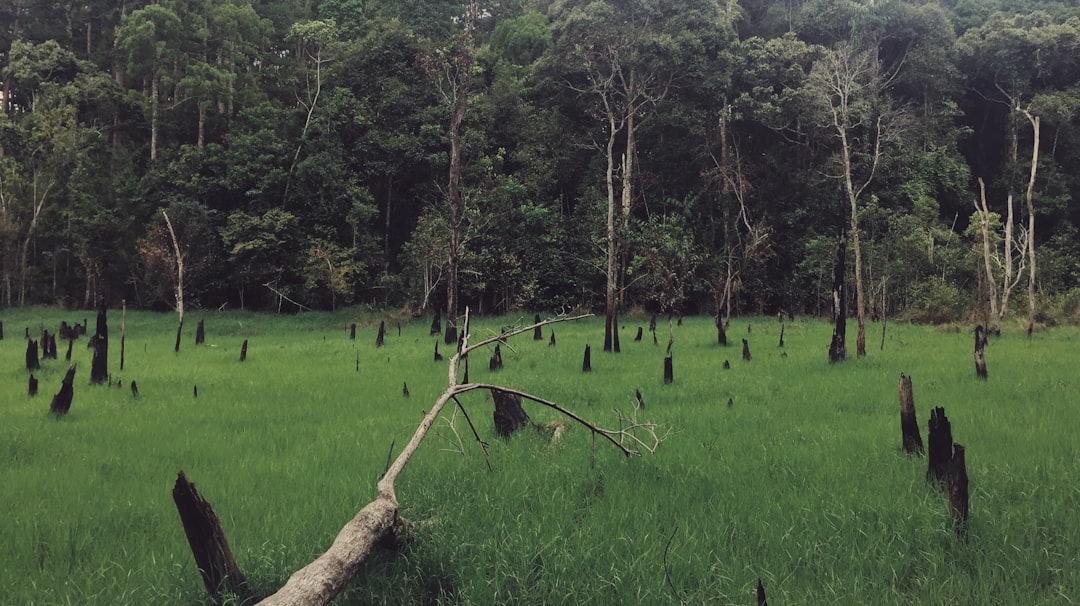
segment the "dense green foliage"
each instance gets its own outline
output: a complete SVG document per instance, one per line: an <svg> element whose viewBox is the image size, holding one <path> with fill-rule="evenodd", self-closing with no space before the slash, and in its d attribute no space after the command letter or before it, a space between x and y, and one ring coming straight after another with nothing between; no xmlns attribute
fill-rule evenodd
<svg viewBox="0 0 1080 606"><path fill-rule="evenodd" d="M490 443L490 472L463 416L447 408L396 485L404 516L417 524L414 541L401 552L376 554L338 604L749 604L759 576L773 604L1063 604L1080 598L1080 522L1077 518L1077 328L1063 327L1024 338L1011 329L988 347L989 381L975 379L969 333L890 322L883 351L848 365L827 364L828 326L813 319L785 323L785 348L777 348L780 324L762 316L731 324L731 333L748 337L754 360L743 363L738 347L719 348L710 317L673 326L674 383L661 382L667 322L659 325L661 346L625 339L621 355L593 355L593 373L580 373L583 346L603 335L600 318L546 328L540 342L524 334L502 348L505 369L492 374L474 353L470 379L521 388L562 404L602 426L615 427L615 410L631 414L640 388L646 407L636 417L660 423L665 440L655 454L630 460L575 426L552 448L541 434L526 431L505 442L495 437L489 396L477 391L461 398L481 437ZM219 514L240 567L264 596L327 547L345 522L372 497L392 444L398 451L446 384L446 362L434 362L427 322L396 324L390 316L385 346L374 348L379 317L321 313L282 317L239 312L194 313L179 354L173 352L174 317L146 312L128 313L125 370L119 371L119 314L110 313L111 376L123 386L88 386L89 352L80 338L71 359L78 364L73 405L67 417L55 420L47 411L67 364L44 360L39 396L27 397L22 333L81 319L38 307L3 314L6 338L0 342L0 427L0 492L3 601L14 604L209 604L169 493L182 468ZM956 441L966 445L972 516L966 538L955 536L944 492L925 483L926 460L901 453L896 383L901 371L912 376L922 436L931 407L945 406ZM492 334L518 318L502 316L473 324L473 336ZM539 423L559 419L556 413L526 402L525 410ZM206 345L194 346L195 319L206 320ZM628 333L648 319L624 316ZM358 339L350 341L346 325L359 320ZM237 361L242 340L250 340L247 361ZM137 379L139 398L127 387Z"/></svg>
<svg viewBox="0 0 1080 606"><path fill-rule="evenodd" d="M1033 133L1024 115L1042 118L1038 177L1033 191L1040 305L1046 309L1080 289L1080 208L1073 201L1079 175L1080 11L1073 2L926 0L664 1L530 0L479 2L478 23L464 45L461 29L469 2L365 0L12 1L0 8L0 306L42 303L87 307L100 299L162 310L174 305L175 261L160 210L175 220L187 265L188 307L265 309L330 308L355 302L421 309L444 305L449 251L447 195L450 117L457 85L468 81L468 111L462 124L460 299L485 313L604 302L605 142L610 140L614 183L632 166L626 222L620 229L621 307L714 313L726 287L738 312L827 309L833 253L848 224L843 158L861 190L863 265L870 313L944 319L970 312L986 299L978 230L969 230L978 178L985 180L999 244L1008 199L1016 199L1017 225L1027 229L1025 198ZM843 142L836 127L830 70L844 57L873 70L854 72L844 105ZM631 125L607 121L613 107L635 108ZM610 137L612 127L633 130L632 165L623 156L630 137Z"/></svg>

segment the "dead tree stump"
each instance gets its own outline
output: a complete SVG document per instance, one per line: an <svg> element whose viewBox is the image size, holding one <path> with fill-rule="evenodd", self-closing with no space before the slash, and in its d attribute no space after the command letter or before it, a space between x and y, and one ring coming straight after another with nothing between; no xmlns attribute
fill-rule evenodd
<svg viewBox="0 0 1080 606"><path fill-rule="evenodd" d="M93 341L93 352L91 366L91 384L100 384L108 381L108 339L107 316L107 309L103 301L99 307L97 318L96 332Z"/></svg>
<svg viewBox="0 0 1080 606"><path fill-rule="evenodd" d="M642 340L643 334L643 327L639 325L636 335L634 339L634 342L639 342Z"/></svg>
<svg viewBox="0 0 1080 606"><path fill-rule="evenodd" d="M785 325L781 323L781 331L779 339L778 347L783 348L784 346L784 337Z"/></svg>
<svg viewBox="0 0 1080 606"><path fill-rule="evenodd" d="M442 331L441 318L441 311L436 308L430 328L430 332L429 336L436 335L441 335Z"/></svg>
<svg viewBox="0 0 1080 606"><path fill-rule="evenodd" d="M441 361L445 358L439 353L438 348L438 341L436 341L434 347L434 361L437 362Z"/></svg>
<svg viewBox="0 0 1080 606"><path fill-rule="evenodd" d="M729 360L724 360L723 365L723 369L726 370L730 370L731 367L730 364Z"/></svg>
<svg viewBox="0 0 1080 606"><path fill-rule="evenodd" d="M247 592L246 582L235 561L219 519L208 502L199 495L194 484L188 481L182 469L178 474L172 493L173 499L176 506L195 561L208 592L217 601L227 592L243 597Z"/></svg>
<svg viewBox="0 0 1080 606"><path fill-rule="evenodd" d="M3 340L4 338L3 326L3 322L4 321L0 320L0 340Z"/></svg>
<svg viewBox="0 0 1080 606"><path fill-rule="evenodd" d="M657 319L656 314L652 314L650 320L649 328L649 332L655 333L656 329L656 325Z"/></svg>
<svg viewBox="0 0 1080 606"><path fill-rule="evenodd" d="M70 362L73 351L73 347L74 339L68 341L68 346L67 351L65 357L65 361Z"/></svg>
<svg viewBox="0 0 1080 606"><path fill-rule="evenodd" d="M55 340L47 329L42 331L41 344L41 359L57 359L57 355L55 351Z"/></svg>
<svg viewBox="0 0 1080 606"><path fill-rule="evenodd" d="M349 331L349 336L350 340L355 340L356 338L356 324L355 322L350 324Z"/></svg>
<svg viewBox="0 0 1080 606"><path fill-rule="evenodd" d="M501 370L503 367L500 344L496 344L494 351L489 361L489 371L495 372Z"/></svg>
<svg viewBox="0 0 1080 606"><path fill-rule="evenodd" d="M242 362L246 361L247 352L248 348L248 339L245 339L242 344L240 355L240 361Z"/></svg>
<svg viewBox="0 0 1080 606"><path fill-rule="evenodd" d="M38 392L38 381L32 373L29 377L28 388L28 396L36 396Z"/></svg>
<svg viewBox="0 0 1080 606"><path fill-rule="evenodd" d="M743 338L742 341L742 357L744 361L750 361L752 358L749 347L747 339Z"/></svg>
<svg viewBox="0 0 1080 606"><path fill-rule="evenodd" d="M376 342L376 348L380 348L384 345L385 331L385 321L380 321Z"/></svg>
<svg viewBox="0 0 1080 606"><path fill-rule="evenodd" d="M201 345L205 343L205 329L204 320L199 320L197 324L195 343L197 345Z"/></svg>
<svg viewBox="0 0 1080 606"><path fill-rule="evenodd" d="M64 416L69 412L73 398L73 381L76 370L76 366L72 364L67 371L63 380L60 391L53 397L50 407L50 412L58 417Z"/></svg>
<svg viewBox="0 0 1080 606"><path fill-rule="evenodd" d="M951 425L947 418L943 407L937 407L932 410L928 425L928 460L927 481L937 483L946 481L948 476L948 468L952 455L952 440Z"/></svg>
<svg viewBox="0 0 1080 606"><path fill-rule="evenodd" d="M495 405L493 416L496 431L499 436L506 439L516 430L529 424L530 420L521 405L521 396L497 390L491 390L492 397Z"/></svg>
<svg viewBox="0 0 1080 606"><path fill-rule="evenodd" d="M718 314L716 318L716 322L718 341L718 345L725 347L728 345L725 323L722 315Z"/></svg>
<svg viewBox="0 0 1080 606"><path fill-rule="evenodd" d="M131 393L134 398L138 398L139 394L138 388L137 384L135 380L132 380L130 384Z"/></svg>
<svg viewBox="0 0 1080 606"><path fill-rule="evenodd" d="M664 360L664 383L669 384L673 382L673 360L671 355L667 355Z"/></svg>
<svg viewBox="0 0 1080 606"><path fill-rule="evenodd" d="M984 349L987 342L987 334L982 325L977 325L975 329L975 334L974 357L977 377L981 379L987 379L987 370Z"/></svg>
<svg viewBox="0 0 1080 606"><path fill-rule="evenodd" d="M961 535L965 532L969 516L969 501L968 478L966 471L965 448L959 443L953 445L953 451L951 459L948 465L948 483L950 502L950 507L955 524L957 533Z"/></svg>
<svg viewBox="0 0 1080 606"><path fill-rule="evenodd" d="M25 356L25 364L28 371L40 370L39 349L37 341L32 340L28 340Z"/></svg>
<svg viewBox="0 0 1080 606"><path fill-rule="evenodd" d="M841 237L837 252L837 259L834 269L833 296L833 315L834 329L829 349L829 362L834 363L846 360L846 325L847 307L845 281L846 255L846 239Z"/></svg>
<svg viewBox="0 0 1080 606"><path fill-rule="evenodd" d="M534 341L542 341L542 330L540 326L536 326L534 329L533 336ZM541 322L541 318L539 314L535 314L534 319L534 324L538 324Z"/></svg>
<svg viewBox="0 0 1080 606"><path fill-rule="evenodd" d="M767 602L766 595L764 587L760 578L759 577L756 591L757 601L758 606L767 606Z"/></svg>
<svg viewBox="0 0 1080 606"><path fill-rule="evenodd" d="M924 447L918 425L913 395L911 378L901 373L899 383L899 405L902 435L902 445L905 452L909 454L922 455L924 451Z"/></svg>
<svg viewBox="0 0 1080 606"><path fill-rule="evenodd" d="M550 336L548 346L552 347L556 346L556 340L554 331L552 330L550 334Z"/></svg>
<svg viewBox="0 0 1080 606"><path fill-rule="evenodd" d="M637 403L637 409L642 410L646 407L643 399L643 396L638 388L635 391L635 396Z"/></svg>
<svg viewBox="0 0 1080 606"><path fill-rule="evenodd" d="M408 397L410 396L410 392L407 385L407 382L403 382L403 384L402 393L404 397Z"/></svg>
<svg viewBox="0 0 1080 606"><path fill-rule="evenodd" d="M590 346L587 344L585 347L584 352L582 368L582 372L591 372L591 355Z"/></svg>

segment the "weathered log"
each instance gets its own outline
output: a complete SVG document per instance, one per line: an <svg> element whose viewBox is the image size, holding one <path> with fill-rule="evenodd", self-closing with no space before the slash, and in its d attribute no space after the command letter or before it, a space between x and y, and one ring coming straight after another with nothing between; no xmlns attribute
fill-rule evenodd
<svg viewBox="0 0 1080 606"><path fill-rule="evenodd" d="M750 361L752 358L749 347L747 339L743 338L742 341L742 357L744 361Z"/></svg>
<svg viewBox="0 0 1080 606"><path fill-rule="evenodd" d="M639 342L642 340L643 334L643 326L638 326L636 335L634 339L634 342Z"/></svg>
<svg viewBox="0 0 1080 606"><path fill-rule="evenodd" d="M584 350L582 369L583 372L591 372L591 354L590 347L587 343Z"/></svg>
<svg viewBox="0 0 1080 606"><path fill-rule="evenodd" d="M837 259L834 269L833 294L833 318L834 328L829 350L829 362L834 363L846 360L846 325L847 307L845 281L846 253L846 239L841 237L837 252Z"/></svg>
<svg viewBox="0 0 1080 606"><path fill-rule="evenodd" d="M673 360L671 355L667 355L664 360L664 383L669 384L673 382Z"/></svg>
<svg viewBox="0 0 1080 606"><path fill-rule="evenodd" d="M54 396L50 405L50 412L58 417L66 415L69 411L73 400L73 381L77 366L73 365L68 369L62 382L61 390Z"/></svg>
<svg viewBox="0 0 1080 606"><path fill-rule="evenodd" d="M200 319L197 324L195 342L196 345L201 345L205 343L205 325L204 320Z"/></svg>
<svg viewBox="0 0 1080 606"><path fill-rule="evenodd" d="M975 331L974 359L977 377L981 379L987 379L987 370L984 349L987 342L987 334L982 325L977 325Z"/></svg>
<svg viewBox="0 0 1080 606"><path fill-rule="evenodd" d="M533 337L534 341L542 341L542 329L539 325L534 328ZM539 314L535 314L534 319L534 324L541 324L541 319Z"/></svg>
<svg viewBox="0 0 1080 606"><path fill-rule="evenodd" d="M943 407L937 407L932 410L928 425L928 459L927 482L943 482L947 480L949 463L952 457L952 441L951 425L947 418Z"/></svg>
<svg viewBox="0 0 1080 606"><path fill-rule="evenodd" d="M902 435L902 443L903 449L907 454L922 455L924 451L924 447L918 425L913 395L911 378L901 373L899 383L899 405Z"/></svg>
<svg viewBox="0 0 1080 606"><path fill-rule="evenodd" d="M107 309L103 301L98 308L95 336L93 340L93 353L91 365L91 375L90 380L91 384L100 384L108 381L108 342Z"/></svg>
<svg viewBox="0 0 1080 606"><path fill-rule="evenodd" d="M35 378L33 374L29 375L28 390L28 396L36 396L38 392L38 379Z"/></svg>
<svg viewBox="0 0 1080 606"><path fill-rule="evenodd" d="M248 593L246 581L235 561L219 519L208 502L198 493L194 484L188 481L182 469L178 474L172 493L186 536L197 566L208 592L215 600L219 600L226 592L244 598Z"/></svg>
<svg viewBox="0 0 1080 606"><path fill-rule="evenodd" d="M40 370L39 349L38 342L33 340L27 340L27 347L25 355L25 364L28 371Z"/></svg>
<svg viewBox="0 0 1080 606"><path fill-rule="evenodd" d="M957 533L962 535L966 530L969 517L969 482L966 470L965 448L959 443L953 445L953 453L948 466L948 483L950 502L950 507L955 524Z"/></svg>
<svg viewBox="0 0 1080 606"><path fill-rule="evenodd" d="M380 348L384 345L385 331L385 321L380 321L376 342L376 348Z"/></svg>
<svg viewBox="0 0 1080 606"><path fill-rule="evenodd" d="M240 355L240 361L242 362L246 361L247 354L248 348L248 339L245 339L242 344Z"/></svg>
<svg viewBox="0 0 1080 606"><path fill-rule="evenodd" d="M529 424L530 419L521 406L521 396L497 390L490 390L495 406L493 415L495 428L498 435L503 438L509 438L514 431Z"/></svg>
<svg viewBox="0 0 1080 606"><path fill-rule="evenodd" d="M766 595L764 587L760 578L759 577L756 592L757 598L757 602L758 606L767 606L767 602Z"/></svg>

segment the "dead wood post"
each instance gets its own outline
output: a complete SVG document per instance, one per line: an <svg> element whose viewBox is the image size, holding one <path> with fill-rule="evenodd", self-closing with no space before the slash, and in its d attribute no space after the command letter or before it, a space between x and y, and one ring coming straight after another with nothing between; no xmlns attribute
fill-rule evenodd
<svg viewBox="0 0 1080 606"><path fill-rule="evenodd" d="M246 361L247 352L248 348L248 339L245 339L242 344L240 355L240 361L242 362Z"/></svg>
<svg viewBox="0 0 1080 606"><path fill-rule="evenodd" d="M911 378L901 373L899 384L899 404L902 435L902 445L905 452L909 454L922 455L924 451L924 447L919 430L913 395Z"/></svg>
<svg viewBox="0 0 1080 606"><path fill-rule="evenodd" d="M718 340L718 345L726 347L728 344L725 324L726 323L722 315L718 313L715 322L717 330Z"/></svg>
<svg viewBox="0 0 1080 606"><path fill-rule="evenodd" d="M539 314L535 314L533 323L537 325L533 333L533 341L542 341L542 330L540 326L541 318Z"/></svg>
<svg viewBox="0 0 1080 606"><path fill-rule="evenodd" d="M38 381L32 373L29 377L28 386L28 396L36 396L38 392Z"/></svg>
<svg viewBox="0 0 1080 606"><path fill-rule="evenodd" d="M99 306L96 323L96 332L93 341L93 350L90 379L92 384L99 384L107 382L108 378L108 343L107 308L103 299Z"/></svg>
<svg viewBox="0 0 1080 606"><path fill-rule="evenodd" d="M380 323L377 335L376 344L376 348L380 348L383 346L385 337L385 321L380 320Z"/></svg>
<svg viewBox="0 0 1080 606"><path fill-rule="evenodd" d="M963 535L966 530L969 514L969 501L968 478L966 470L965 449L961 444L954 444L952 456L948 466L948 482L950 501L950 507L956 527L957 534Z"/></svg>
<svg viewBox="0 0 1080 606"><path fill-rule="evenodd" d="M928 459L927 482L943 482L947 480L949 463L952 457L952 442L951 424L947 418L943 407L937 407L932 410L928 425Z"/></svg>
<svg viewBox="0 0 1080 606"><path fill-rule="evenodd" d="M978 378L983 379L987 379L987 370L984 349L987 342L987 335L982 325L977 325L975 331L975 337L974 354L976 373Z"/></svg>
<svg viewBox="0 0 1080 606"><path fill-rule="evenodd" d="M33 340L27 339L27 347L25 355L25 364L28 371L40 370L40 366L38 342Z"/></svg>
<svg viewBox="0 0 1080 606"><path fill-rule="evenodd" d="M76 366L72 364L67 371L63 380L60 391L53 397L50 407L50 412L58 417L64 416L69 412L73 398L73 381L76 370Z"/></svg>
<svg viewBox="0 0 1080 606"><path fill-rule="evenodd" d="M673 360L671 355L667 355L664 360L664 384L671 384L673 381Z"/></svg>
<svg viewBox="0 0 1080 606"><path fill-rule="evenodd" d="M759 577L756 592L757 598L757 602L758 606L767 606L767 602L766 595L764 587L760 578Z"/></svg>
<svg viewBox="0 0 1080 606"><path fill-rule="evenodd" d="M514 431L529 424L530 418L521 406L521 396L498 390L490 390L494 403L494 409L493 418L496 431L501 438L509 438Z"/></svg>
<svg viewBox="0 0 1080 606"><path fill-rule="evenodd" d="M235 561L219 519L208 502L199 495L194 484L188 481L182 469L178 474L172 493L173 499L176 506L197 566L209 594L216 600L220 600L225 593L231 593L243 597L247 592L246 582Z"/></svg>
<svg viewBox="0 0 1080 606"><path fill-rule="evenodd" d="M747 339L743 338L742 341L742 357L744 361L750 361L752 358Z"/></svg>
<svg viewBox="0 0 1080 606"><path fill-rule="evenodd" d="M122 299L121 331L120 352L120 362L119 367L122 372L124 370L125 360L126 323L126 299ZM71 348L69 347L67 360L70 361L70 354Z"/></svg>
<svg viewBox="0 0 1080 606"><path fill-rule="evenodd" d="M197 324L195 342L196 345L201 345L205 343L205 324L203 319L200 319Z"/></svg>
<svg viewBox="0 0 1080 606"><path fill-rule="evenodd" d="M590 347L587 343L584 350L582 369L583 372L591 372L591 354Z"/></svg>
<svg viewBox="0 0 1080 606"><path fill-rule="evenodd" d="M846 360L846 330L847 300L845 284L846 252L846 239L841 237L837 252L837 259L834 269L833 294L833 315L834 329L829 349L829 358L830 364Z"/></svg>

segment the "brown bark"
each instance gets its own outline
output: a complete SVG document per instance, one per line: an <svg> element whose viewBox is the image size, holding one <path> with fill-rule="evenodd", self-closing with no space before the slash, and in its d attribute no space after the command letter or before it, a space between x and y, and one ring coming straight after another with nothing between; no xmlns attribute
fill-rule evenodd
<svg viewBox="0 0 1080 606"><path fill-rule="evenodd" d="M922 455L924 451L924 447L919 430L913 394L911 377L901 374L899 385L899 405L902 434L902 445L905 452L909 454Z"/></svg>
<svg viewBox="0 0 1080 606"><path fill-rule="evenodd" d="M193 483L189 482L183 471L179 471L172 493L173 499L176 506L197 566L209 594L215 599L219 599L227 592L243 597L247 592L246 581L235 561L219 519L208 502L200 496ZM133 386L133 393L137 392Z"/></svg>

